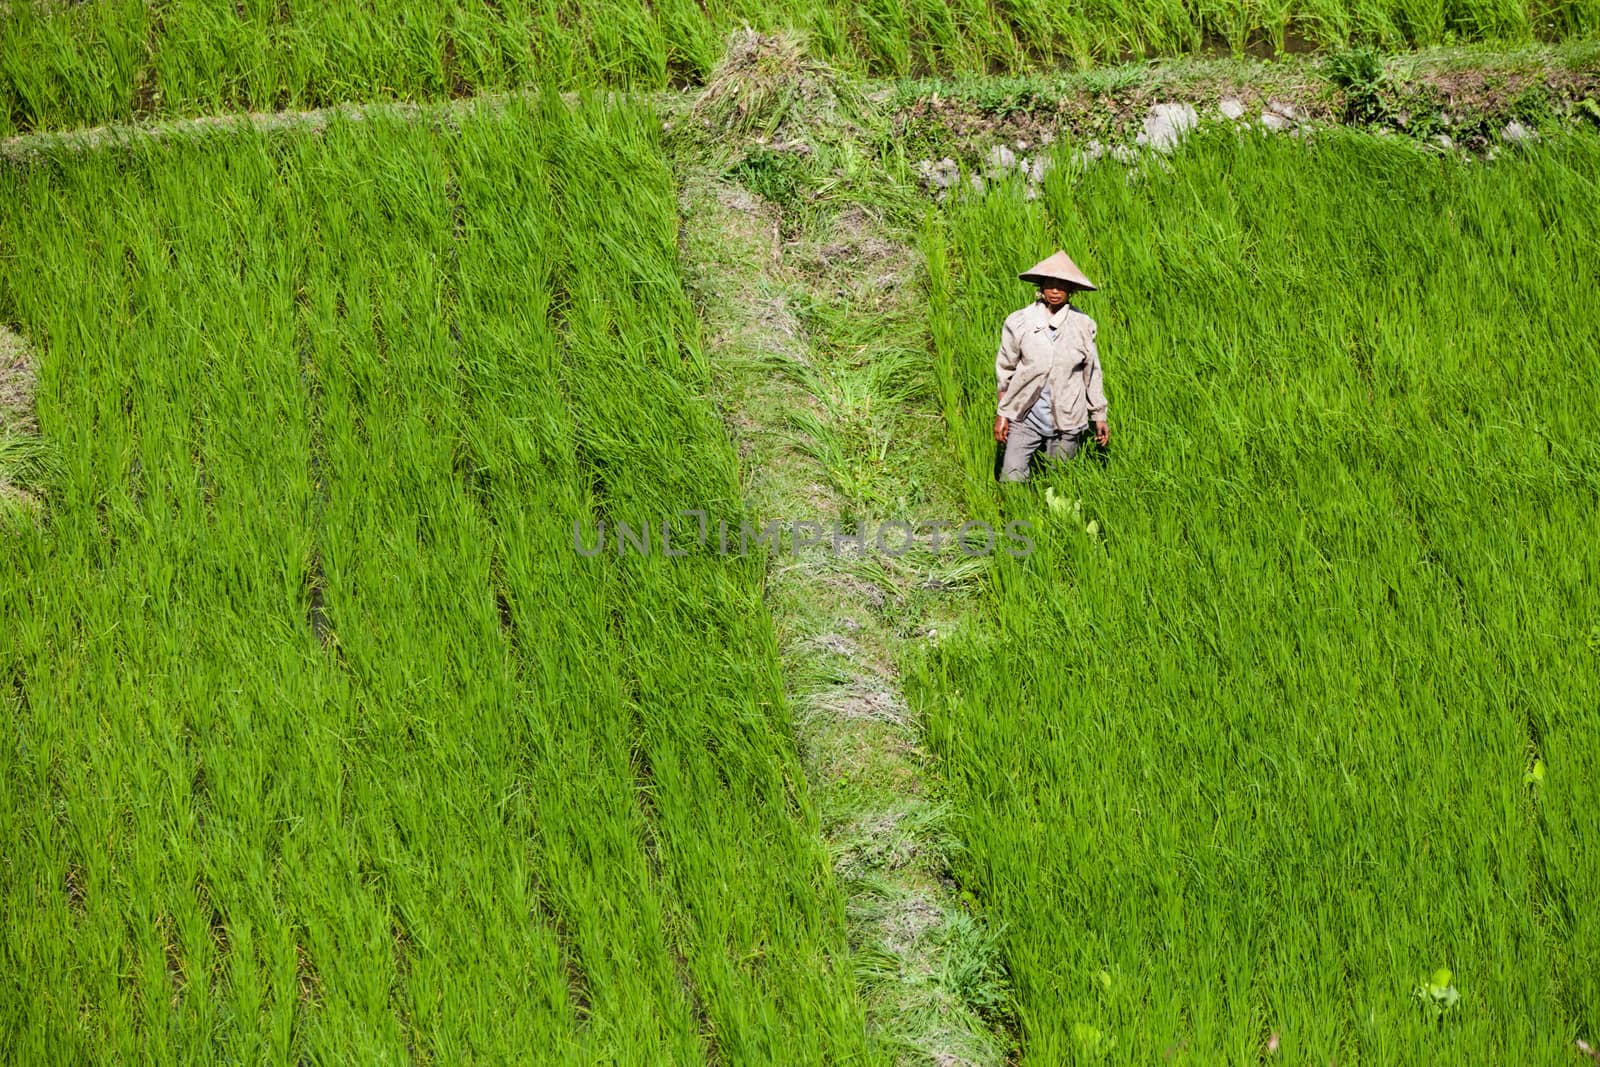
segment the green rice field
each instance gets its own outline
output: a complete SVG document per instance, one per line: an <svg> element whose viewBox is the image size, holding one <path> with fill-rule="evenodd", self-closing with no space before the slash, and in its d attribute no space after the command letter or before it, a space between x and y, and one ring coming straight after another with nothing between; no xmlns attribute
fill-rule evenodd
<svg viewBox="0 0 1600 1067"><path fill-rule="evenodd" d="M1044 529L1029 560L998 559L981 609L919 664L913 685L969 848L957 875L1005 933L1026 1062L1254 1062L1274 1034L1286 1063L1565 1063L1600 1026L1600 927L1591 901L1600 873L1600 537L1600 318L1598 314L1600 144L1592 137L1485 165L1456 163L1370 137L1332 133L1308 143L1215 133L1130 184L1122 168L1056 169L1032 204L1008 186L955 202L925 230L942 402L974 515L1030 516ZM1109 463L1080 462L1025 490L993 482L993 353L999 320L1028 296L1013 279L1030 252L1065 246L1102 290L1074 300L1098 321L1113 440ZM1452 1006L1426 992L1439 969Z"/></svg>
<svg viewBox="0 0 1600 1067"><path fill-rule="evenodd" d="M118 122L141 117L312 107L363 99L433 99L542 84L568 89L600 85L647 90L698 84L708 76L735 29L800 32L815 55L849 71L876 76L1008 72L1076 66L1142 56L1336 47L1355 40L1388 49L1462 41L1547 42L1600 32L1600 0L1301 0L1268 6L1242 0L1131 0L1064 7L1035 0L828 0L812 4L764 4L746 0L634 0L549 4L517 0L422 2L415 0L329 0L315 4L286 0L96 0L90 3L15 0L0 9L0 134Z"/></svg>
<svg viewBox="0 0 1600 1067"><path fill-rule="evenodd" d="M0 1063L957 1065L910 1038L957 1022L893 1017L904 1005L957 1004L999 1064L1574 1064L1600 1029L1600 211L1600 107L1551 99L1516 137L1485 110L1497 156L1322 124L1277 137L1207 117L1172 153L1086 163L1065 126L1034 174L919 188L928 129L891 131L884 111L841 117L856 76L983 75L1195 50L1567 38L1600 29L1600 0L1407 0L1051 8L1025 1L579 4L13 2L0 7L0 135L174 115L535 90L457 107L328 115L323 125L220 123L73 143L47 137L1 160L0 609ZM996 482L994 360L1002 319L1035 295L1016 272L1061 247L1101 288L1073 299L1098 322L1112 444L1014 486ZM619 551L617 523L845 519L856 530L938 504L942 520L1030 523L1032 555L839 561L750 553ZM656 90L704 83L738 26L795 29L850 81L808 63L802 84L763 70L668 130ZM936 997L886 992L924 979L862 936L866 916L947 947ZM819 729L813 691L854 696ZM912 894L881 856L896 853L923 881ZM606 523L612 551L585 550Z"/></svg>
<svg viewBox="0 0 1600 1067"><path fill-rule="evenodd" d="M4 738L0 745L1 1032L8 1062L500 1062L659 1063L861 1062L862 1024L842 955L841 912L794 757L756 560L583 557L571 551L572 520L739 506L733 452L701 395L708 367L676 269L676 206L647 112L553 103L443 131L394 123L335 124L324 137L224 137L3 173L0 303L43 350L38 418L64 459L48 528L18 523L0 542Z"/></svg>

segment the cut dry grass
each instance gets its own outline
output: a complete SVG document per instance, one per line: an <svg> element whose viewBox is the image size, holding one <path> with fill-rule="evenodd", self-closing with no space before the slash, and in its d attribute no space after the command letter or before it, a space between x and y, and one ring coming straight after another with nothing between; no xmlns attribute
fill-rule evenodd
<svg viewBox="0 0 1600 1067"><path fill-rule="evenodd" d="M803 35L790 30L766 35L746 28L735 32L729 39L727 48L688 117L696 130L709 137L756 137L776 142L804 141L820 130L848 121L860 113L861 96L837 71L808 52Z"/></svg>

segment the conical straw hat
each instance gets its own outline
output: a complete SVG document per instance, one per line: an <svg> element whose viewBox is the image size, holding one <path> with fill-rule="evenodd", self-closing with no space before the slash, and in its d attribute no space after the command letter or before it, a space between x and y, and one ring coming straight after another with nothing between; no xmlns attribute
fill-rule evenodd
<svg viewBox="0 0 1600 1067"><path fill-rule="evenodd" d="M1063 251L1058 251L1018 276L1021 280L1038 284L1050 281L1061 281L1071 286L1093 291L1097 288L1082 272Z"/></svg>

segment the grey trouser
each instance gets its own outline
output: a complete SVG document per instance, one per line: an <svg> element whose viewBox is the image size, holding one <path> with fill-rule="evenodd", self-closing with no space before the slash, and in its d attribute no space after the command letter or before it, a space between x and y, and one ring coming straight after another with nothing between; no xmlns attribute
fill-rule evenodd
<svg viewBox="0 0 1600 1067"><path fill-rule="evenodd" d="M1006 443L1001 477L1007 481L1024 481L1028 479L1030 460L1034 453L1042 448L1047 459L1052 461L1072 458L1089 435L1089 427L1076 431L1044 435L1026 421L1018 419L1010 422Z"/></svg>

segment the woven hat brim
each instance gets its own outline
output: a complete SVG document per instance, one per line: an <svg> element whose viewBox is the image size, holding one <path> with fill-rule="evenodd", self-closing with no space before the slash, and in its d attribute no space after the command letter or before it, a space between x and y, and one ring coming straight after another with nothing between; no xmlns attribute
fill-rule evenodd
<svg viewBox="0 0 1600 1067"><path fill-rule="evenodd" d="M1095 291L1098 287L1084 280L1080 280L1061 277L1028 273L1019 274L1019 280L1035 284L1044 284L1050 282L1061 283L1070 288Z"/></svg>

